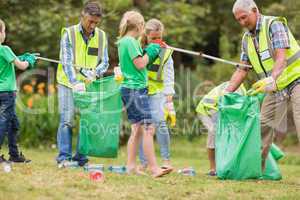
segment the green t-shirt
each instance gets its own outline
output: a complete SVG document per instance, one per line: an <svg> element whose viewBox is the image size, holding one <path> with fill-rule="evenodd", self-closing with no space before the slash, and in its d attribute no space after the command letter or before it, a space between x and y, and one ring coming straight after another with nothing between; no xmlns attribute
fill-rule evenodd
<svg viewBox="0 0 300 200"><path fill-rule="evenodd" d="M141 47L139 42L135 38L128 36L124 36L117 42L118 46L118 52L120 65L122 73L124 77L124 79L122 83L122 87L124 87L132 89L139 89L146 88L148 83L147 84L148 79L147 74L147 69L145 68L141 69L137 69L133 62L133 60L139 56L143 56L143 51Z"/></svg>
<svg viewBox="0 0 300 200"><path fill-rule="evenodd" d="M16 85L16 81L15 70L13 62L16 58L16 56L8 46L6 46L0 45L0 91L14 91L17 89Z"/></svg>

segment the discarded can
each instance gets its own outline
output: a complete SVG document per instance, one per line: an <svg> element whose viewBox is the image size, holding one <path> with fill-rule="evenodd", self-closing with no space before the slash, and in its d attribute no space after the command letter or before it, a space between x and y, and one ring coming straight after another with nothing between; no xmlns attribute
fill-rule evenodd
<svg viewBox="0 0 300 200"><path fill-rule="evenodd" d="M93 171L97 170L104 171L104 165L102 164L87 164L89 165L85 165L84 168L85 171Z"/></svg>
<svg viewBox="0 0 300 200"><path fill-rule="evenodd" d="M180 174L187 176L195 176L196 174L195 170L191 167L187 168L181 169L177 171L179 175Z"/></svg>
<svg viewBox="0 0 300 200"><path fill-rule="evenodd" d="M118 173L121 174L125 174L127 171L125 166L109 166L108 169L110 172Z"/></svg>
<svg viewBox="0 0 300 200"><path fill-rule="evenodd" d="M103 171L99 170L94 170L93 172L92 170L89 174L90 180L99 182L104 181L104 175Z"/></svg>

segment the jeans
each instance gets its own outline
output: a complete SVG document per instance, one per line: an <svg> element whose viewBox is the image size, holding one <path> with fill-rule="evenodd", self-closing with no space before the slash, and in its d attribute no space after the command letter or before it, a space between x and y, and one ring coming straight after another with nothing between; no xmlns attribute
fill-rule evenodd
<svg viewBox="0 0 300 200"><path fill-rule="evenodd" d="M15 104L16 95L15 92L0 92L0 149L2 145L4 140L5 135L6 133L8 137L8 141L9 153L11 157L16 157L19 155L17 143L17 135L19 128L19 123L18 119L16 115Z"/></svg>
<svg viewBox="0 0 300 200"><path fill-rule="evenodd" d="M59 112L60 114L60 121L57 133L57 141L59 152L59 153L56 159L58 163L64 160L71 160L77 161L80 163L84 163L88 161L88 160L85 155L78 153L79 133L77 139L77 144L76 153L74 157L72 159L72 133L73 123L75 112L75 110L73 98L73 93L72 89L65 86L59 84L58 87Z"/></svg>
<svg viewBox="0 0 300 200"><path fill-rule="evenodd" d="M156 138L160 148L160 153L163 160L169 160L170 158L170 136L168 127L166 122L164 118L164 107L166 100L166 99L165 95L161 93L157 93L157 94L149 96L150 103L150 107L152 118L154 122L156 131ZM143 150L143 146L142 139L139 146L139 158L142 164L143 165L147 165L147 163Z"/></svg>

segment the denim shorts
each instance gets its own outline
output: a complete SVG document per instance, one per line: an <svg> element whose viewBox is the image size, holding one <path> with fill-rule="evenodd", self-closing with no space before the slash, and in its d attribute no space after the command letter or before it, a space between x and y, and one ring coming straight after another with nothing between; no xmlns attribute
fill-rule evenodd
<svg viewBox="0 0 300 200"><path fill-rule="evenodd" d="M132 124L139 123L145 124L149 124L153 123L152 116L151 118L151 113L149 101L148 90L147 88L139 89L131 89L123 87L121 89L121 94L123 103L126 109L128 117L128 119Z"/></svg>

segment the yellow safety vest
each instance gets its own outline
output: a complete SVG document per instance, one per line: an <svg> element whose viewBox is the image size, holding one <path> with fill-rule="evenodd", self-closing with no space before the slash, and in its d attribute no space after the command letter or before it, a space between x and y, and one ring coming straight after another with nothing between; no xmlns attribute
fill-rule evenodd
<svg viewBox="0 0 300 200"><path fill-rule="evenodd" d="M171 56L173 52L173 50L162 48L162 49L158 57L154 62L153 65L147 67L148 71L148 94L151 95L155 94L162 91L164 86L163 83L164 78L163 71L164 66L168 60Z"/></svg>
<svg viewBox="0 0 300 200"><path fill-rule="evenodd" d="M202 115L209 116L218 111L218 101L223 92L227 87L229 83L228 81L217 86L211 90L208 94L203 97L197 106L196 111L198 113ZM246 89L243 84L234 92L241 94L242 95L246 95L247 92Z"/></svg>
<svg viewBox="0 0 300 200"><path fill-rule="evenodd" d="M279 21L283 23L287 26L287 20L282 17L262 16L262 23L261 28L259 34L259 49L257 52L255 46L250 34L248 32L244 35L247 47L246 48L248 56L253 67L256 73L258 74L260 78L264 78L270 76L275 62L275 57L274 52L272 48L272 43L269 36L270 25L275 21ZM287 60L287 65L281 74L276 81L276 83L278 90L282 90L295 80L300 77L300 48L297 42L292 34L288 28L288 35L290 43L290 48L286 50Z"/></svg>
<svg viewBox="0 0 300 200"><path fill-rule="evenodd" d="M82 68L95 69L99 63L100 64L104 55L104 51L106 47L106 36L105 32L98 28L95 29L95 33L93 37L89 40L88 44L86 44L81 33L79 28L79 24L67 28L63 28L61 34L61 38L66 31L68 34L71 45L72 45L73 59L74 64ZM68 87L72 88L71 84L63 69L63 65L59 63L57 71L57 82ZM76 69L76 80L84 80L84 76L79 73L79 69ZM60 51L60 59L62 53Z"/></svg>

